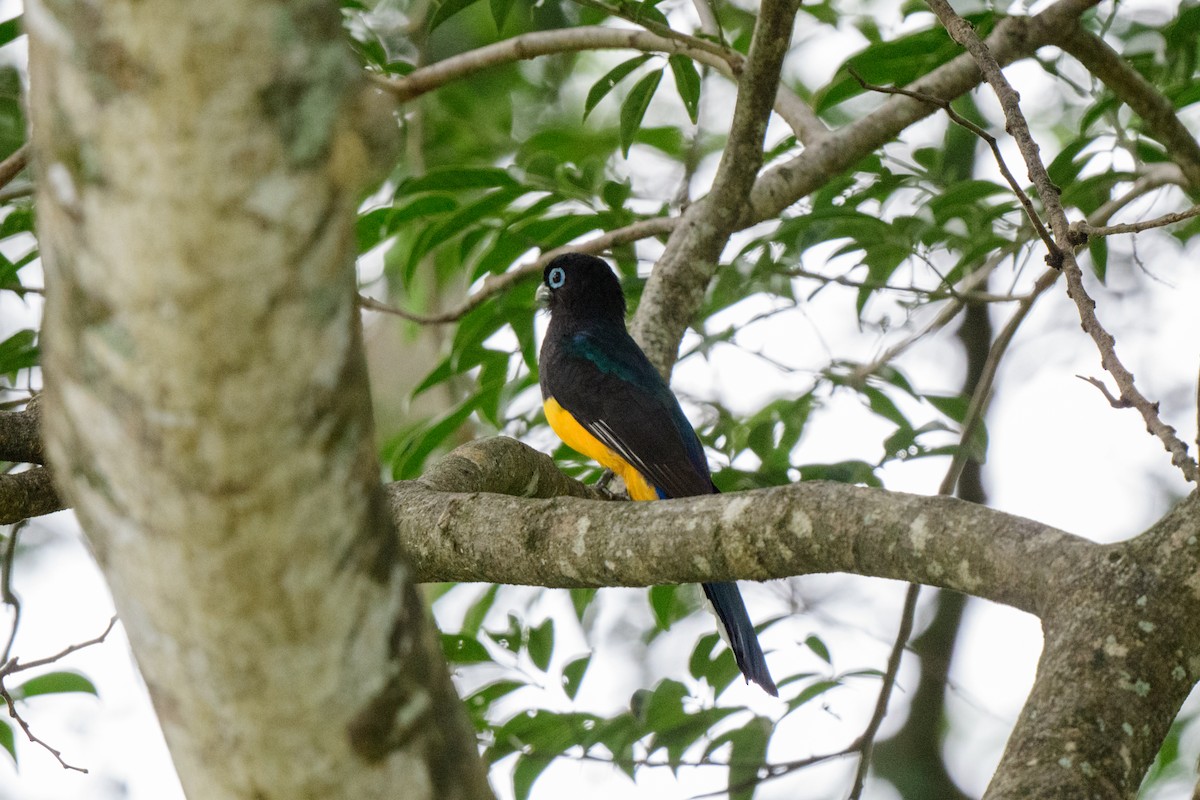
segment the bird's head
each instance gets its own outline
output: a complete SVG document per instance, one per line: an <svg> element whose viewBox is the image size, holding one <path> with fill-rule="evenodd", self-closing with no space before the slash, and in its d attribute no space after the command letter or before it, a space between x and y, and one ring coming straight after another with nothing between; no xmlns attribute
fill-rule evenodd
<svg viewBox="0 0 1200 800"><path fill-rule="evenodd" d="M575 318L615 318L623 323L626 311L626 302L618 279L606 262L594 256L577 253L569 253L555 257L544 269L542 286L538 290L539 299L543 299L552 315L561 311Z"/></svg>

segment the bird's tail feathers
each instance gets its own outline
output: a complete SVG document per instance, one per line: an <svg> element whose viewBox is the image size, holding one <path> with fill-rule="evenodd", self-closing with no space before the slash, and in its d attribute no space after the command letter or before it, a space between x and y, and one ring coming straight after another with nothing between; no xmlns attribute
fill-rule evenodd
<svg viewBox="0 0 1200 800"><path fill-rule="evenodd" d="M701 584L705 594L711 603L719 621L722 632L734 655L737 665L747 681L756 683L773 696L778 696L778 690L769 672L761 646L736 583L731 582Z"/></svg>

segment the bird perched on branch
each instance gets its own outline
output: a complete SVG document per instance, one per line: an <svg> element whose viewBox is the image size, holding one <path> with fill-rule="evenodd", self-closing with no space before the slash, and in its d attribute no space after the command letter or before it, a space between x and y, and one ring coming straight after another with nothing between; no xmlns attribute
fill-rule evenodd
<svg viewBox="0 0 1200 800"><path fill-rule="evenodd" d="M701 443L668 385L625 329L626 302L616 276L603 260L585 254L565 254L553 259L545 269L539 295L546 299L552 317L539 356L540 383L547 421L566 444L623 477L632 500L654 500L716 493ZM702 584L743 675L772 695L778 694L736 582Z"/></svg>

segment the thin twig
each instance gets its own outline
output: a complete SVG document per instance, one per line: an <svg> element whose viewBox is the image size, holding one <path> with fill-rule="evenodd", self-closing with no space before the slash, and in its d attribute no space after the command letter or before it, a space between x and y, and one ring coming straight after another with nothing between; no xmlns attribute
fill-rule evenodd
<svg viewBox="0 0 1200 800"><path fill-rule="evenodd" d="M1076 230L1088 237L1101 237L1119 234L1136 233L1177 223L1200 215L1200 203L1184 211L1167 214L1154 219L1133 223L1127 223L1097 227L1093 227L1085 221L1078 221L1072 224L1072 230Z"/></svg>
<svg viewBox="0 0 1200 800"><path fill-rule="evenodd" d="M10 717L16 721L23 731L30 742L39 745L56 758L63 769L87 774L89 770L83 767L76 766L65 761L60 751L56 749L33 733L29 724L17 711L14 700L7 688L0 682L0 697L5 701Z"/></svg>
<svg viewBox="0 0 1200 800"><path fill-rule="evenodd" d="M23 527L27 524L28 520L24 520L12 526L5 548L3 564L0 573L0 599L13 609L13 616L9 635L3 651L3 655L0 663L7 664L10 658L14 642L18 631L21 612L21 604L12 587L12 575L18 538Z"/></svg>
<svg viewBox="0 0 1200 800"><path fill-rule="evenodd" d="M957 290L959 296L948 300L933 319L925 327L889 348L871 362L855 368L850 378L851 382L855 384L876 373L884 366L892 361L924 337L941 329L956 317L964 306L963 296L970 293L977 286L983 283L991 272L1019 246L1013 244L990 256L980 268L972 272L961 281Z"/></svg>
<svg viewBox="0 0 1200 800"><path fill-rule="evenodd" d="M11 658L0 667L0 679L30 669L50 665L77 651L103 643L114 628L118 619L115 615L110 618L109 623L101 634L91 639L70 645L53 655L27 662L19 662L19 658Z"/></svg>
<svg viewBox="0 0 1200 800"><path fill-rule="evenodd" d="M782 270L782 274L855 288L911 293L920 295L924 298L933 301L956 299L963 302L980 303L997 303L1018 302L1024 299L1022 295L1005 294L1005 295L971 291L962 293L949 284L945 290L929 289L913 286L899 286L879 281L859 281L841 275L835 276L826 275L801 268Z"/></svg>
<svg viewBox="0 0 1200 800"><path fill-rule="evenodd" d="M920 593L920 584L910 583L907 589L903 610L895 641L887 663L882 685L873 714L864 732L855 743L855 748L860 750L861 755L854 782L848 800L858 800L863 790L876 735L886 713L891 694L894 686L905 648L912 631L917 601Z"/></svg>
<svg viewBox="0 0 1200 800"><path fill-rule="evenodd" d="M45 289L40 287L24 286L19 284L8 285L0 286L0 291L11 291L18 294L32 294L45 295Z"/></svg>
<svg viewBox="0 0 1200 800"><path fill-rule="evenodd" d="M650 218L609 232L582 243L565 246L548 251L532 262L527 263L507 272L485 278L479 290L469 296L457 306L446 311L426 315L397 308L360 294L359 305L370 310L395 315L420 324L444 324L457 321L495 295L532 276L540 274L547 263L558 255L567 252L576 252L594 254L603 252L617 246L667 233L675 227L678 218Z"/></svg>
<svg viewBox="0 0 1200 800"><path fill-rule="evenodd" d="M1077 374L1076 377L1096 387L1104 396L1112 408L1119 409L1132 407L1132 405L1128 400L1114 396L1102 381L1094 377L1089 377Z"/></svg>
<svg viewBox="0 0 1200 800"><path fill-rule="evenodd" d="M874 91L886 94L898 94L922 101L941 108L953 122L970 131L987 143L991 151L1001 173L1022 205L1030 222L1039 236L1051 251L1056 249L1053 239L1036 212L1028 195L1015 179L1004 160L996 139L982 127L960 115L952 107L949 101L929 94L897 87L886 87L868 83L853 67L847 70L865 90Z"/></svg>
<svg viewBox="0 0 1200 800"><path fill-rule="evenodd" d="M1017 309L992 344L966 413L959 445L939 489L939 494L948 496L953 493L968 457L969 445L984 417L990 400L992 386L1001 361L1013 337L1038 298L1056 282L1061 272L1049 267L1035 282L1033 289L1021 299Z"/></svg>

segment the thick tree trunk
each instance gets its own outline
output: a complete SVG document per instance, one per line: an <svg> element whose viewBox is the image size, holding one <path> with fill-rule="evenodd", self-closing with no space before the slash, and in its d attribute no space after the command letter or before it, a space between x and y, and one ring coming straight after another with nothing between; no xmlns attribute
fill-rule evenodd
<svg viewBox="0 0 1200 800"><path fill-rule="evenodd" d="M45 432L50 459L107 576L188 795L202 800L286 798L477 797L489 794L474 742L400 554L379 485L355 297L352 212L374 155L370 140L349 124L372 110L343 42L337 8L322 2L63 2L29 5L33 132L38 164L40 240L47 273ZM381 112L370 122L390 137L389 118Z"/></svg>

